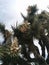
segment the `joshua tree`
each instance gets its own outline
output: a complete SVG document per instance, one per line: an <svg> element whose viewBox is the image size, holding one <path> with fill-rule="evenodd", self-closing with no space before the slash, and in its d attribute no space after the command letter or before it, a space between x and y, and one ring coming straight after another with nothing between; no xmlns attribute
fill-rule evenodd
<svg viewBox="0 0 49 65"><path fill-rule="evenodd" d="M7 29L6 31L4 25L1 24L0 29L0 30L4 35L5 41L4 42L5 44L1 46L0 47L0 55L2 61L3 59L3 64L6 65L18 65L16 64L21 65L31 65L32 62L36 63L35 64L36 65L37 62L38 65L48 65L49 63L49 21L48 23L49 19L49 16L47 14L49 13L44 11L39 14L36 13L38 9L37 9L36 5L33 6L29 6L27 10L28 14L26 17L21 13L21 14L24 19L24 23L23 24L16 27L13 27L12 25L12 29L14 33L15 34L10 33ZM40 47L41 45L42 52L42 56L40 55L38 47L34 45L33 39L34 37L38 39L39 41ZM45 45L46 46L48 53L48 57L46 61L45 59ZM31 52L34 54L35 58L31 58L30 55Z"/></svg>

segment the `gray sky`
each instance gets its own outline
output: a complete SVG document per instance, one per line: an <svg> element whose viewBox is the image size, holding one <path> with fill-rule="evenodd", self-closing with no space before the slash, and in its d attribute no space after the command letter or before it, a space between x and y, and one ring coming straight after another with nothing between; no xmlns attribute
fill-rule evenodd
<svg viewBox="0 0 49 65"><path fill-rule="evenodd" d="M32 5L37 4L38 9L40 9L39 13L41 10L45 10L49 11L47 7L49 4L49 0L0 0L0 22L6 23L5 24L7 29L8 28L9 30L10 26L11 25L15 25L15 24L17 20L20 24L21 23L23 19L22 18L20 14L21 11L24 15L26 15L27 11L26 13L26 10L28 6L28 5Z"/></svg>

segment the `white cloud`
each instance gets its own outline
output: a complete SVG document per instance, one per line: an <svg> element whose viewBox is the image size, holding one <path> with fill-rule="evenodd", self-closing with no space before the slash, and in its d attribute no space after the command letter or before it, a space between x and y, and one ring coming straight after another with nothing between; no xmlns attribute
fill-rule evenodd
<svg viewBox="0 0 49 65"><path fill-rule="evenodd" d="M26 12L26 9L27 9L28 5L34 5L34 4L37 4L37 7L40 9L40 12L41 10L48 10L49 11L47 8L47 7L49 5L49 0L0 0L0 21L2 21L7 24L6 25L12 24L13 22L16 22L18 20L20 24L22 20L23 20L20 14L21 11L25 16L27 12ZM8 24L7 23L8 22ZM7 27L7 26L6 26ZM8 27L9 27L9 26Z"/></svg>

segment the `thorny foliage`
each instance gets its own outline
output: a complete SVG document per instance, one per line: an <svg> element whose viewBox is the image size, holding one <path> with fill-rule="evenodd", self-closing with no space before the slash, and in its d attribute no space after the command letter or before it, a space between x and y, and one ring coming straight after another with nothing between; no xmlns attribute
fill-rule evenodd
<svg viewBox="0 0 49 65"><path fill-rule="evenodd" d="M36 13L38 9L37 9L36 5L32 6L29 6L27 10L28 14L29 15L25 17L21 12L21 14L24 19L24 23L23 24L18 26L19 27L14 28L16 27L11 26L14 33L15 34L13 34L7 30L5 30L5 26L1 24L0 25L0 32L2 32L4 36L4 41L2 45L0 47L0 55L2 62L3 60L3 65L18 65L16 64L21 65L31 65L32 61L33 63L34 61L35 65L39 64L37 65L49 65L49 12L43 11L39 14ZM40 55L38 47L34 45L33 39L34 37L38 39L39 40L39 44L41 47L42 52L42 56ZM46 60L45 59L45 46L46 46L48 54L48 56ZM30 52L32 52L34 54L35 58L30 58Z"/></svg>

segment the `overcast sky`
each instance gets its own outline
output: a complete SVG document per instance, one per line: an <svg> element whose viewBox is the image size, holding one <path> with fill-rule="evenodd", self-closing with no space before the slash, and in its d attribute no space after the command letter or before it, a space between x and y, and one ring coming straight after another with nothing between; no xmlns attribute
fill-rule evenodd
<svg viewBox="0 0 49 65"><path fill-rule="evenodd" d="M47 7L49 6L49 0L0 0L0 22L2 22L6 24L6 28L10 28L10 25L15 25L16 20L17 21L20 23L21 23L23 19L22 18L20 14L22 12L25 16L27 12L26 11L26 10L29 5L32 5L37 4L37 6L40 11L43 10L48 10L49 11Z"/></svg>

